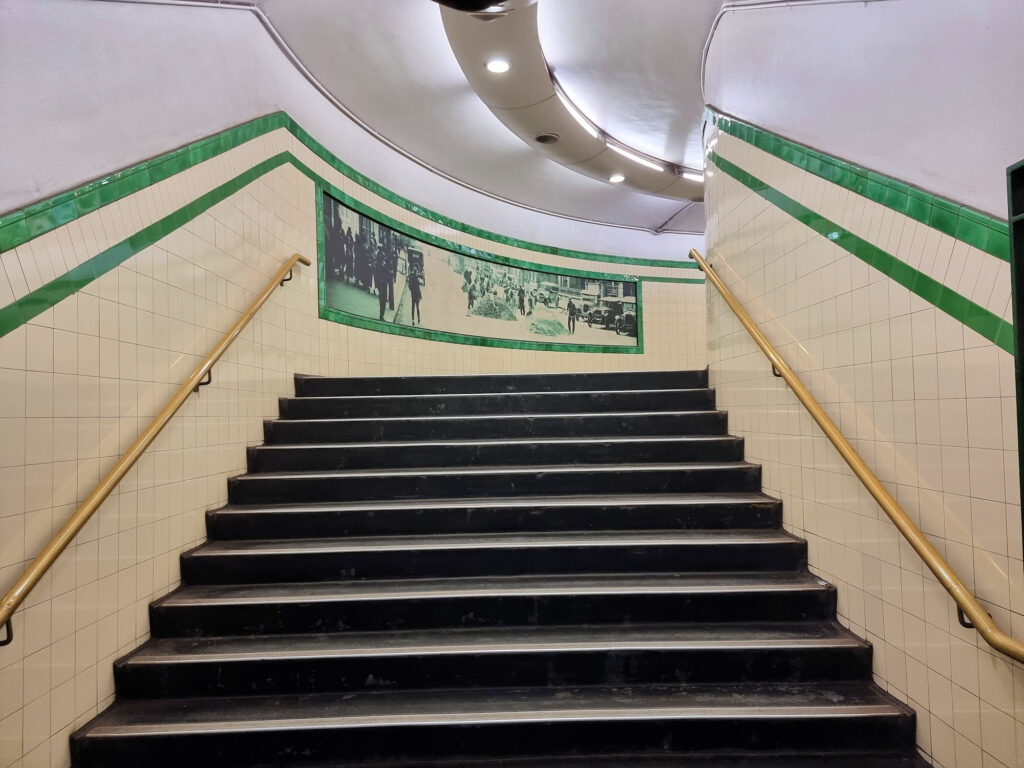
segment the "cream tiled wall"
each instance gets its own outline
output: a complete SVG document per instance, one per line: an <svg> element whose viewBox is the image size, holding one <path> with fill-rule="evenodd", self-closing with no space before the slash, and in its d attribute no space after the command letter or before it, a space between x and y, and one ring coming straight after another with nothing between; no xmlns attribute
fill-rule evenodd
<svg viewBox="0 0 1024 768"><path fill-rule="evenodd" d="M708 247L712 264L873 469L1003 627L1024 639L1024 574L1012 356L768 202L709 163L708 186ZM953 603L853 475L766 360L715 291L708 290L708 337L711 378L720 406L728 411L730 431L745 436L747 460L762 464L765 491L784 500L784 527L808 540L810 569L838 586L840 621L873 643L875 681L918 711L918 747L939 767L1024 766L1024 667L989 649L973 630L960 628ZM1004 318L1011 319L1008 264L846 190L811 175L736 138L714 131L709 137L719 155L806 206L836 222Z"/></svg>
<svg viewBox="0 0 1024 768"><path fill-rule="evenodd" d="M433 342L361 330L317 319L315 270L301 267L295 279L279 289L214 370L213 383L192 397L14 616L15 643L0 649L0 768L68 765L68 734L113 700L112 662L148 637L148 603L176 586L179 553L204 539L204 511L226 502L226 477L245 471L245 447L262 440L262 419L276 416L277 396L291 393L293 372L336 375L699 368L705 365L704 285L644 282L645 354L590 354L489 348ZM272 171L0 340L0 588L6 589L291 252L316 255L314 184L291 165ZM330 182L377 209L423 229L475 247L526 260L605 272L622 271L611 265L538 255L449 231L370 194L321 161L283 130L239 147L0 256L0 306L4 306L271 155L289 150ZM636 268L635 275L680 274L665 269Z"/></svg>

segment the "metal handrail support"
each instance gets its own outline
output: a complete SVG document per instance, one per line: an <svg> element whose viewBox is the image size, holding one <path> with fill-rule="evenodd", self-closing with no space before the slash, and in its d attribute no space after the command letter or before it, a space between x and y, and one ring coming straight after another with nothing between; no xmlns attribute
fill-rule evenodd
<svg viewBox="0 0 1024 768"><path fill-rule="evenodd" d="M0 645L8 645L13 639L12 615L82 528L193 392L197 391L204 378L211 373L213 367L298 262L309 267L312 261L297 253L289 257L231 328L175 393L169 401L112 468L106 474L92 492L43 549L0 601L0 625L6 625L7 633Z"/></svg>
<svg viewBox="0 0 1024 768"><path fill-rule="evenodd" d="M1019 661L1024 661L1024 644L1002 631L946 561L902 508L860 456L821 406L761 331L716 272L695 248L688 252L721 296L792 391L872 496L953 599L961 612L991 647Z"/></svg>

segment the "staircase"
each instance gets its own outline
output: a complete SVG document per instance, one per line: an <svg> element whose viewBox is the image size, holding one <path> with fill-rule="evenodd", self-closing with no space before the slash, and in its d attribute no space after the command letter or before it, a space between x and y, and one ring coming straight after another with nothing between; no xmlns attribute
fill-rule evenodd
<svg viewBox="0 0 1024 768"><path fill-rule="evenodd" d="M914 712L871 683L871 647L835 622L836 590L806 569L806 544L780 529L781 503L760 493L760 467L743 461L743 440L729 435L704 372L341 379L296 377L296 397L281 399L279 420L265 423L266 444L248 449L249 473L229 480L229 505L207 514L209 542L181 556L182 587L151 605L152 640L115 664L117 702L72 736L72 761L77 768L296 766L510 766L560 768L678 766L888 768L916 766Z"/></svg>

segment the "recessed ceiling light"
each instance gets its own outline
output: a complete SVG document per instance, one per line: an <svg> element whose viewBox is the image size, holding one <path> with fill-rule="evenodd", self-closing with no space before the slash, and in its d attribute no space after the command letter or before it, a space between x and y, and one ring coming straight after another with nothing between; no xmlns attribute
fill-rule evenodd
<svg viewBox="0 0 1024 768"><path fill-rule="evenodd" d="M505 9L502 5L492 5L481 11L484 13L498 13L504 11Z"/></svg>
<svg viewBox="0 0 1024 768"><path fill-rule="evenodd" d="M599 131L567 97L562 93L560 89L557 89L558 96L563 105L573 118L594 138L599 138Z"/></svg>
<svg viewBox="0 0 1024 768"><path fill-rule="evenodd" d="M623 174L619 173L614 173L609 178L609 182L614 183L618 183L623 182L625 178Z"/></svg>
<svg viewBox="0 0 1024 768"><path fill-rule="evenodd" d="M683 171L682 176L686 179L698 182L704 182L704 177L703 173L698 173L690 171Z"/></svg>
<svg viewBox="0 0 1024 768"><path fill-rule="evenodd" d="M657 171L663 172L665 170L664 166L647 159L644 157L616 144L608 142L607 146L617 153L640 164Z"/></svg>
<svg viewBox="0 0 1024 768"><path fill-rule="evenodd" d="M508 72L510 68L510 63L504 59L496 58L487 61L486 67L489 72L497 74L502 74Z"/></svg>

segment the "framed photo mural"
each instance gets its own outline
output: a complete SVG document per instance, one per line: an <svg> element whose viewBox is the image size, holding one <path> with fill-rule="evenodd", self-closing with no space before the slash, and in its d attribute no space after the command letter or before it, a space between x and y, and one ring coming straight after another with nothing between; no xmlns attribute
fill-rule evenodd
<svg viewBox="0 0 1024 768"><path fill-rule="evenodd" d="M320 313L323 318L371 329L436 340L493 346L572 351L642 352L642 325L640 281L616 276L533 265L459 246L395 222L393 227L352 208L326 191L317 190L321 196Z"/></svg>

